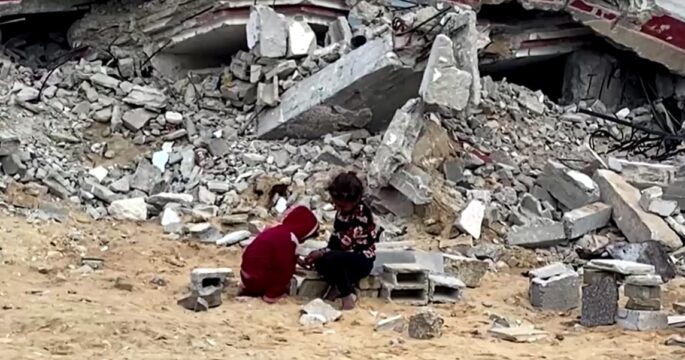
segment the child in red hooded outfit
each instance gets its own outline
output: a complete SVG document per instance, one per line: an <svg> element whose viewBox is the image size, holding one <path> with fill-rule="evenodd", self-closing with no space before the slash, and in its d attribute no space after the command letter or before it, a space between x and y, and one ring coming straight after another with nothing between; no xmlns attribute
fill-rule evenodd
<svg viewBox="0 0 685 360"><path fill-rule="evenodd" d="M240 295L247 296L261 297L266 303L274 303L289 291L289 284L295 272L297 261L296 249L298 244L316 235L319 228L318 220L311 210L304 206L298 206L288 210L285 214L281 224L263 230L246 248L242 256L241 271L242 288Z"/></svg>

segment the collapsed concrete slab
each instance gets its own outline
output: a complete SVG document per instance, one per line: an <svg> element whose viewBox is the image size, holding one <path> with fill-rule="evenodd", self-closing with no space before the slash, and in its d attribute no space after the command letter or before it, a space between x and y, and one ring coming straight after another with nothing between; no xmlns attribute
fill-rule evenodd
<svg viewBox="0 0 685 360"><path fill-rule="evenodd" d="M675 166L671 165L629 161L624 159L609 157L607 163L610 169L620 174L632 185L641 190L648 187L655 186L666 186L674 181L676 176L677 170Z"/></svg>
<svg viewBox="0 0 685 360"><path fill-rule="evenodd" d="M263 139L273 139L289 137L314 139L328 133L354 128L365 128L373 132L386 128L396 109L400 108L409 98L416 97L422 74L411 67L403 64L393 50L393 43L389 36L373 40L345 55L336 62L326 67L312 76L296 84L281 96L281 105L268 111L257 119L257 136Z"/></svg>
<svg viewBox="0 0 685 360"><path fill-rule="evenodd" d="M670 249L680 248L683 244L679 237L668 225L663 219L656 215L645 212L639 204L641 194L637 189L629 184L619 175L609 170L598 170L594 178L601 190L603 202L613 207L612 218L618 227L630 242L640 242L653 240L661 243Z"/></svg>

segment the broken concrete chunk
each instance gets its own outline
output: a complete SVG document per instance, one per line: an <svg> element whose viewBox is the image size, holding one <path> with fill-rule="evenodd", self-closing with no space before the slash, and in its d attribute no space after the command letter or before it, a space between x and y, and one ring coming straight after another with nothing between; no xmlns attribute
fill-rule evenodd
<svg viewBox="0 0 685 360"><path fill-rule="evenodd" d="M659 311L648 311L624 309L619 309L616 316L616 323L625 330L640 331L649 331L666 329L668 326L668 317L666 313Z"/></svg>
<svg viewBox="0 0 685 360"><path fill-rule="evenodd" d="M119 87L120 81L112 77L102 73L96 73L90 77L90 80L93 84L116 91Z"/></svg>
<svg viewBox="0 0 685 360"><path fill-rule="evenodd" d="M316 39L316 35L307 22L302 19L293 19L295 20L288 19L288 44L287 57L291 58L307 56L315 50L317 46Z"/></svg>
<svg viewBox="0 0 685 360"><path fill-rule="evenodd" d="M563 205L570 209L575 209L594 202L598 201L600 197L600 192L599 188L593 179L586 175L578 171L568 168L560 163L550 160L545 167L543 172L538 179L538 183Z"/></svg>
<svg viewBox="0 0 685 360"><path fill-rule="evenodd" d="M529 297L531 305L544 310L559 311L567 311L577 307L580 303L580 277L576 272L571 270L545 279L541 278L535 278L531 280L529 291Z"/></svg>
<svg viewBox="0 0 685 360"><path fill-rule="evenodd" d="M327 66L320 71L296 84L281 95L281 104L277 107L269 110L261 116L257 126L257 136L263 139L274 139L286 137L315 139L332 132L356 128L365 128L374 132L385 128L395 111L410 98L416 95L420 74L411 67L402 63L394 53L391 39L384 37L371 41L343 56L332 66ZM353 97L348 94L358 94Z"/></svg>
<svg viewBox="0 0 685 360"><path fill-rule="evenodd" d="M630 261L645 264L653 265L657 274L665 281L669 281L676 277L676 269L664 245L655 241L648 241L636 243L629 243L625 242L615 242L607 245L604 249L612 259Z"/></svg>
<svg viewBox="0 0 685 360"><path fill-rule="evenodd" d="M507 236L507 244L513 246L520 246L530 248L536 248L547 247L557 245L566 241L566 234L564 224L560 222L556 222L548 219L540 219L536 223L526 226L513 226Z"/></svg>
<svg viewBox="0 0 685 360"><path fill-rule="evenodd" d="M189 310L197 312L206 311L209 309L209 305L206 300L205 300L197 294L191 293L178 300L177 304Z"/></svg>
<svg viewBox="0 0 685 360"><path fill-rule="evenodd" d="M624 275L650 275L655 273L655 267L651 265L628 261L611 259L596 259L589 262L586 267L599 270L612 272Z"/></svg>
<svg viewBox="0 0 685 360"><path fill-rule="evenodd" d="M529 277L534 278L547 279L559 275L573 271L571 267L563 263L557 262L558 263L553 263L543 267L533 270L528 273Z"/></svg>
<svg viewBox="0 0 685 360"><path fill-rule="evenodd" d="M352 32L349 24L347 18L340 16L330 23L329 22L328 30L325 37L325 45L328 46L332 44L338 43L342 43L347 45L351 45L352 36Z"/></svg>
<svg viewBox="0 0 685 360"><path fill-rule="evenodd" d="M408 333L411 338L423 340L438 338L442 336L442 328L444 324L444 321L437 312L431 309L427 309L411 316L409 320Z"/></svg>
<svg viewBox="0 0 685 360"><path fill-rule="evenodd" d="M662 200L663 192L662 187L654 186L641 191L641 196L639 202L641 208L645 211L656 214L662 217L667 217L673 215L678 209L678 203L674 200Z"/></svg>
<svg viewBox="0 0 685 360"><path fill-rule="evenodd" d="M142 107L153 110L160 110L166 107L167 103L167 97L160 91L150 87L146 87L135 85L131 91L123 100L126 103Z"/></svg>
<svg viewBox="0 0 685 360"><path fill-rule="evenodd" d="M471 235L475 239L479 239L481 234L481 228L486 208L485 204L479 200L471 200L458 217L456 225L461 230Z"/></svg>
<svg viewBox="0 0 685 360"><path fill-rule="evenodd" d="M146 159L141 159L131 180L130 184L131 188L140 190L148 194L151 194L156 185L162 180L162 174L160 170L153 165Z"/></svg>
<svg viewBox="0 0 685 360"><path fill-rule="evenodd" d="M249 238L251 236L251 232L247 230L240 230L228 234L215 242L219 246L230 246L238 243Z"/></svg>
<svg viewBox="0 0 685 360"><path fill-rule="evenodd" d="M471 74L456 67L456 61L453 50L453 43L447 36L440 34L435 38L419 90L419 94L428 108L438 110L446 114L464 110L469 102L471 79Z"/></svg>
<svg viewBox="0 0 685 360"><path fill-rule="evenodd" d="M639 191L624 180L620 175L608 170L598 170L595 175L595 179L601 190L603 202L612 206L612 218L618 227L630 242L643 242L649 240L658 241L670 249L680 248L683 244L679 237L668 225L665 221L656 215L645 212L639 205L640 195Z"/></svg>
<svg viewBox="0 0 685 360"><path fill-rule="evenodd" d="M138 108L131 110L127 111L123 114L123 118L122 118L124 126L128 129L135 132L140 130L156 115L149 111L142 108Z"/></svg>
<svg viewBox="0 0 685 360"><path fill-rule="evenodd" d="M489 266L488 262L473 258L456 255L444 254L445 273L453 275L464 283L467 287L472 288L479 287L482 283L482 279L489 270Z"/></svg>
<svg viewBox="0 0 685 360"><path fill-rule="evenodd" d="M183 223L181 218L177 211L171 208L166 208L163 212L160 220L162 225L164 233L175 233L180 232L183 226Z"/></svg>
<svg viewBox="0 0 685 360"><path fill-rule="evenodd" d="M273 107L277 106L280 100L279 96L278 77L276 76L270 80L266 83L259 83L257 89L257 106L262 106Z"/></svg>
<svg viewBox="0 0 685 360"><path fill-rule="evenodd" d="M143 221L147 220L148 211L147 210L147 205L144 198L140 197L141 198L135 198L119 200L115 200L109 205L108 210L109 214L114 218L118 220L124 220Z"/></svg>
<svg viewBox="0 0 685 360"><path fill-rule="evenodd" d="M598 202L564 213L563 220L567 238L572 239L578 238L597 229L605 227L610 222L612 210L611 206Z"/></svg>
<svg viewBox="0 0 685 360"><path fill-rule="evenodd" d="M399 109L395 113L388 127L383 136L381 143L376 151L375 157L370 166L369 172L367 177L369 185L372 189L378 189L387 186L395 172L412 161L412 156L414 148L423 127L423 106L419 99L411 99Z"/></svg>
<svg viewBox="0 0 685 360"><path fill-rule="evenodd" d="M220 231L210 223L200 223L198 224L194 224L188 227L188 232L191 237L203 243L209 243L216 244L217 241L223 237Z"/></svg>
<svg viewBox="0 0 685 360"><path fill-rule="evenodd" d="M390 180L390 184L401 193L409 199L416 205L425 205L431 202L432 198L432 191L430 187L431 178L428 174L418 167L413 165L409 165L394 174Z"/></svg>
<svg viewBox="0 0 685 360"><path fill-rule="evenodd" d="M630 184L640 189L642 189L653 186L666 186L674 181L677 173L677 168L672 165L637 162L630 161L613 157L609 157L607 163L609 168L614 171L621 174Z"/></svg>
<svg viewBox="0 0 685 360"><path fill-rule="evenodd" d="M269 58L281 58L286 56L287 52L287 40L288 30L285 17L267 6L259 5L251 7L249 18L246 26L246 30L248 47L254 51L259 56Z"/></svg>
<svg viewBox="0 0 685 360"><path fill-rule="evenodd" d="M406 327L406 321L402 315L397 315L385 319L379 320L376 324L374 328L375 331L383 331L392 330L398 332L403 332Z"/></svg>
<svg viewBox="0 0 685 360"><path fill-rule="evenodd" d="M314 299L307 304L302 307L302 311L304 314L315 315L322 317L325 323L323 324L336 321L342 316L342 312L335 309L329 304L320 299Z"/></svg>
<svg viewBox="0 0 685 360"><path fill-rule="evenodd" d="M531 343L546 338L549 334L544 331L536 329L531 325L521 325L523 326L505 327L499 327L497 326L489 329L489 333L498 338L517 343Z"/></svg>

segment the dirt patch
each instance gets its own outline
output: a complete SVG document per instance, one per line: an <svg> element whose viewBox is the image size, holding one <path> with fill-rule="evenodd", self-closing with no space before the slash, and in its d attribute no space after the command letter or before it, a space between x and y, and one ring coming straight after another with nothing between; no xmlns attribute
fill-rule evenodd
<svg viewBox="0 0 685 360"><path fill-rule="evenodd" d="M362 299L359 309L345 314L340 321L319 330L301 328L297 323L300 300L290 299L269 307L256 299L239 300L226 293L223 306L204 313L192 313L177 306L175 302L186 290L190 269L196 266L228 266L237 269L241 251L168 240L154 224L135 225L110 222L78 222L81 217L73 216L65 225L30 225L20 218L0 217L0 315L4 324L0 334L0 359L68 359L89 357L111 359L313 359L491 359L495 360L524 359L677 359L685 355L685 349L662 345L672 331L653 333L625 332L614 327L584 329L574 324L579 310L561 314L536 312L530 307L526 299L527 280L519 275L521 269L485 276L483 288L468 290L461 304L436 307L445 319L444 337L428 341L411 340L401 333L373 331L374 314L410 316L417 309L388 304L378 300ZM528 321L551 333L551 338L532 344L514 344L493 339L487 333L490 314ZM104 258L104 269L91 273L79 271L81 255ZM668 284L665 298L669 301L685 298L683 278ZM132 286L121 287L122 281Z"/></svg>

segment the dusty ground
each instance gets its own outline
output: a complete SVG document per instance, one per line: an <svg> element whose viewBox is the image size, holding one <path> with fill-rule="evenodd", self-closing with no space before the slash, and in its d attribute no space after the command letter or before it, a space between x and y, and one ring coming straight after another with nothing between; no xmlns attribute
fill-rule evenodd
<svg viewBox="0 0 685 360"><path fill-rule="evenodd" d="M0 221L0 359L263 359L462 359L466 360L505 359L683 359L685 348L668 347L662 344L673 331L656 333L627 333L612 327L589 330L574 326L578 311L567 314L543 314L531 310L526 300L527 282L513 270L508 274L489 274L482 288L467 291L465 300L458 305L438 307L446 320L443 338L430 341L413 340L402 334L373 331L374 313L411 315L416 309L385 304L379 301L363 300L358 310L345 314L340 321L321 330L303 329L297 325L298 301L291 299L270 307L257 300L237 300L226 294L223 306L204 313L192 313L175 305L187 286L189 269L196 266L229 266L237 269L239 258L238 250L192 245L166 239L154 224L143 225L91 222L80 216L73 216L64 224L30 225L25 219L4 216ZM549 339L530 344L514 344L493 339L487 334L489 313L529 321L552 334ZM84 275L73 270L80 266L79 253L105 258L105 269ZM668 284L667 303L685 298L685 284L681 281ZM117 277L133 285L133 292L115 286ZM168 284L159 287L150 281L164 279Z"/></svg>

